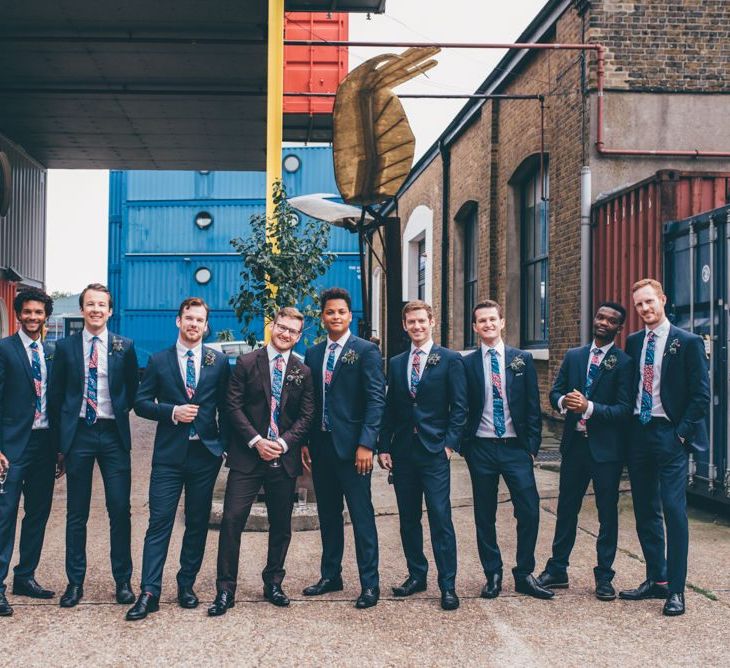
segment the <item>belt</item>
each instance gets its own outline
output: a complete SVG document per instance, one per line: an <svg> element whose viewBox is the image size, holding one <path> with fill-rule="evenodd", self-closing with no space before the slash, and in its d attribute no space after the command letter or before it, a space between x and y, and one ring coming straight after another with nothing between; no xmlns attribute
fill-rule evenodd
<svg viewBox="0 0 730 668"><path fill-rule="evenodd" d="M79 418L79 424L91 428L97 427L104 428L108 428L115 424L116 420L112 419L106 419L98 418L93 424L88 424L84 418Z"/></svg>
<svg viewBox="0 0 730 668"><path fill-rule="evenodd" d="M482 437L476 436L476 440L485 442L490 444L497 445L518 445L518 438L514 437L505 438L489 437Z"/></svg>
<svg viewBox="0 0 730 668"><path fill-rule="evenodd" d="M657 416L653 416L648 423L640 425L645 426L661 424L662 425L671 424L671 420L666 417ZM634 418L639 422L639 415L635 413Z"/></svg>

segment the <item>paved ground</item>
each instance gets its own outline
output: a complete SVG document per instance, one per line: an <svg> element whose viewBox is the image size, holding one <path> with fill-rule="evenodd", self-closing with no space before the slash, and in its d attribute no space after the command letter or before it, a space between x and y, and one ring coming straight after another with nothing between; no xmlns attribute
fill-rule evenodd
<svg viewBox="0 0 730 668"><path fill-rule="evenodd" d="M100 479L96 480L89 529L89 566L83 603L73 610L61 610L56 601L42 602L11 596L16 615L0 620L2 665L110 665L175 663L185 665L319 665L398 666L597 665L730 665L730 521L707 513L692 512L688 614L671 620L662 616L660 601L600 603L592 596L592 571L597 521L592 498L586 501L570 573L571 587L546 603L515 594L508 578L502 596L490 602L477 597L483 582L476 551L468 478L463 460L453 460L454 517L459 547L458 591L463 603L457 612L440 611L434 574L429 575L429 590L404 602L389 595L389 587L400 582L405 574L392 491L379 470L374 483L380 540L383 598L376 608L357 612L352 604L358 592L353 545L349 531L344 565L345 591L314 600L300 596L301 589L317 579L320 547L319 532L296 532L290 550L285 588L294 601L289 609L277 609L261 600L260 574L265 553L266 534L247 533L243 542L239 591L236 607L222 618L207 618L204 607L213 599L217 532L212 530L197 590L204 604L197 610L182 610L176 606L174 580L182 526L177 527L172 541L161 610L141 623L124 622L125 607L114 603L108 556L108 528ZM149 423L134 419L135 444L132 510L136 588L147 519L147 490L152 432ZM64 589L63 554L65 482L59 483L38 579L59 593ZM620 548L615 585L620 588L637 585L645 577L633 524L629 494L622 496ZM537 556L540 569L548 555L555 522L557 474L546 469L538 472L543 508ZM514 556L514 522L509 502L500 507L498 523L507 574Z"/></svg>

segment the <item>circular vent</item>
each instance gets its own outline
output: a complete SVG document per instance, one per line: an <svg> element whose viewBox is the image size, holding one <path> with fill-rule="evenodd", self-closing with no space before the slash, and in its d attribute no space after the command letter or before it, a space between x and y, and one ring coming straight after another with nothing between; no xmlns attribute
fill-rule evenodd
<svg viewBox="0 0 730 668"><path fill-rule="evenodd" d="M11 203L12 181L11 166L8 157L4 152L0 152L0 218L7 215Z"/></svg>

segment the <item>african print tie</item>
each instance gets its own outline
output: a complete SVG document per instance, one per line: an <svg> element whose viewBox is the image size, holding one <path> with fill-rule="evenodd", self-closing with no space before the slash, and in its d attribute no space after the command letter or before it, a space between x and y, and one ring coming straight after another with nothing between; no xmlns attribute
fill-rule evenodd
<svg viewBox="0 0 730 668"><path fill-rule="evenodd" d="M329 345L329 354L327 360L324 378L324 391L323 414L323 431L331 431L329 421L327 402L327 395L332 378L335 365L335 352L339 344L335 342Z"/></svg>
<svg viewBox="0 0 730 668"><path fill-rule="evenodd" d="M101 339L94 335L91 340L88 368L86 411L85 421L89 425L95 424L97 418L97 410L98 356L97 342Z"/></svg>
<svg viewBox="0 0 730 668"><path fill-rule="evenodd" d="M494 428L496 436L501 439L505 432L504 402L502 391L502 382L496 348L490 348L488 351L491 357L491 377L493 408L493 416Z"/></svg>
<svg viewBox="0 0 730 668"><path fill-rule="evenodd" d="M647 344L644 364L642 378L642 385L641 406L639 418L641 424L648 424L651 419L653 400L654 357L655 349L655 332L651 331L647 337Z"/></svg>
<svg viewBox="0 0 730 668"><path fill-rule="evenodd" d="M41 407L42 408L41 400L42 392L42 374L40 356L38 350L38 343L34 340L30 345L32 353L32 374L36 396L34 421L41 419L42 415Z"/></svg>

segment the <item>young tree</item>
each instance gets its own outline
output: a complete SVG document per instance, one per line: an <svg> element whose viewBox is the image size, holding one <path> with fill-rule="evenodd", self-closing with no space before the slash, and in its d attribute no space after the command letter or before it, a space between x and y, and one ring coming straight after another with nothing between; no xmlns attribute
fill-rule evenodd
<svg viewBox="0 0 730 668"><path fill-rule="evenodd" d="M288 203L285 187L277 180L273 191L274 213L268 224L265 214L251 216L251 236L245 239L239 237L229 242L242 257L243 267L238 294L231 298L231 303L238 318L243 324L242 332L249 345L256 346L257 334L252 325L263 316L265 322L269 322L280 307L296 305L306 317L304 342L313 339L310 333L313 323L318 322L318 294L312 283L325 273L334 260L334 255L326 251L329 235L329 228L325 223L311 219L301 220Z"/></svg>

